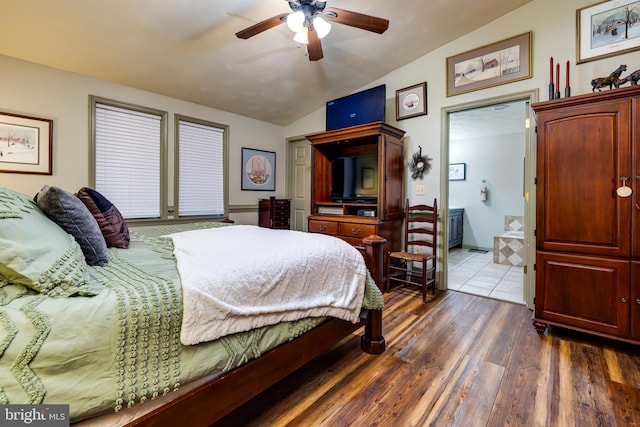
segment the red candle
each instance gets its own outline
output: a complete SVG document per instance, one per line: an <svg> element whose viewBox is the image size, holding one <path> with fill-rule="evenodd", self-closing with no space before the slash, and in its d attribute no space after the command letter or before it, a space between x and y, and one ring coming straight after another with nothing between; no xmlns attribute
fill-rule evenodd
<svg viewBox="0 0 640 427"><path fill-rule="evenodd" d="M553 84L553 57L550 57L550 84Z"/></svg>
<svg viewBox="0 0 640 427"><path fill-rule="evenodd" d="M559 83L560 79L560 63L556 64L556 91L559 91L560 89Z"/></svg>
<svg viewBox="0 0 640 427"><path fill-rule="evenodd" d="M566 63L566 86L564 87L570 87L570 80L569 75L570 63L568 60Z"/></svg>

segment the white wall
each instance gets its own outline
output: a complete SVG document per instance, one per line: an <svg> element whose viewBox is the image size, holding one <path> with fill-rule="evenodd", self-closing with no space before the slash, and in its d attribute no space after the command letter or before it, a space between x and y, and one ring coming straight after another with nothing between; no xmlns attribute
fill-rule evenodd
<svg viewBox="0 0 640 427"><path fill-rule="evenodd" d="M525 135L524 129L522 133L497 135L489 137L474 137L450 141L450 163L466 163L466 179L462 181L449 181L449 207L464 207L464 223L463 246L468 247L493 249L493 237L504 229L504 215L524 216L524 204L523 200ZM480 199L480 187L484 179L489 191L486 202ZM500 157L509 160L503 162Z"/></svg>
<svg viewBox="0 0 640 427"><path fill-rule="evenodd" d="M595 0L560 1L554 0L534 0L524 6L471 33L444 46L370 84L367 88L384 83L387 87L387 122L407 132L405 140L405 156L407 160L421 145L424 153L434 158L432 171L421 181L411 181L408 169L405 178L407 194L417 202L429 202L435 197L439 197L440 181L441 109L470 102L508 94L539 90L539 100L547 100L549 76L549 58L553 56L555 61L564 64L568 59L571 63L571 86L573 95L591 92L590 82L594 77L607 76L621 64L627 64L629 72L640 68L639 56L637 52L582 64L576 66L576 10L593 4ZM446 97L446 81L445 66L447 57L521 34L532 30L532 56L533 78L451 97ZM428 82L428 115L395 122L395 91L424 81ZM288 137L324 131L324 108L286 127L284 132ZM415 196L415 184L425 184L426 192L425 196ZM564 67L560 81L564 83Z"/></svg>
<svg viewBox="0 0 640 427"><path fill-rule="evenodd" d="M0 173L0 185L31 195L36 193L44 184L55 185L73 192L88 184L89 116L89 94L162 110L169 112L168 123L169 152L173 153L174 141L174 113L201 119L229 126L229 205L256 205L258 199L272 196L285 197L285 151L283 127L218 110L72 73L43 66L0 55L0 111L53 119L53 172L52 176L9 173ZM240 181L241 146L276 152L276 192L241 191ZM234 218L241 223L257 223L257 213L241 214ZM170 193L169 202L173 202L173 182L169 181Z"/></svg>

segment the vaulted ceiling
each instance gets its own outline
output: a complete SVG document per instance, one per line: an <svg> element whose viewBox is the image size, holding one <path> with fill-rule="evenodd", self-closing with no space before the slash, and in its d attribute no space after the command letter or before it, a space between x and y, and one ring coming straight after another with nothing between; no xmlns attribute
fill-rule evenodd
<svg viewBox="0 0 640 427"><path fill-rule="evenodd" d="M282 0L54 0L3 0L0 30L0 54L129 86L282 125L288 124L324 106L326 101L352 92L443 45L527 3L532 0L400 0L327 0L327 7L335 7L388 19L391 23L386 33L378 34L334 23L330 34L322 40L324 59L311 63L306 56L306 49L292 40L293 33L283 24L246 40L237 39L235 33L267 18L290 11L288 3Z"/></svg>

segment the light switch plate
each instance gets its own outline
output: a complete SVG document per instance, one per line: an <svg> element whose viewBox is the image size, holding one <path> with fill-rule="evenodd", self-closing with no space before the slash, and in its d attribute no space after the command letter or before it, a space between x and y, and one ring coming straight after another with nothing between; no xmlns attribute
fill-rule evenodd
<svg viewBox="0 0 640 427"><path fill-rule="evenodd" d="M415 194L418 195L425 195L425 186L421 184L415 186Z"/></svg>

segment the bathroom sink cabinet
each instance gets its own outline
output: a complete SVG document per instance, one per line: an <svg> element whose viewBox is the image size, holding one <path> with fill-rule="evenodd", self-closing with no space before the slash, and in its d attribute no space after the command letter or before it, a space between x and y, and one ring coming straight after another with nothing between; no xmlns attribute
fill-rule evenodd
<svg viewBox="0 0 640 427"><path fill-rule="evenodd" d="M462 247L463 237L463 228L464 212L464 208L450 208L448 212L449 229L448 244L449 249L456 247Z"/></svg>

